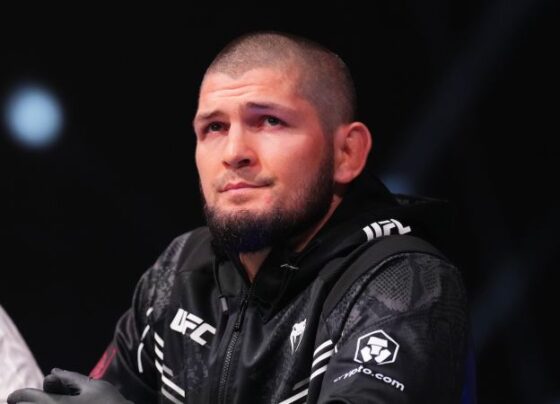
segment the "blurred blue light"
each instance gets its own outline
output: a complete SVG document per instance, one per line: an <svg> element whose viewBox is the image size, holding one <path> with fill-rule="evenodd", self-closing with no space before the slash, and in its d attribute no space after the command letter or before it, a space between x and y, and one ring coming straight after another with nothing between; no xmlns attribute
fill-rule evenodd
<svg viewBox="0 0 560 404"><path fill-rule="evenodd" d="M7 126L14 139L25 146L36 148L46 147L52 144L58 139L62 126L62 122L63 118L62 109L58 100L51 92L44 88L37 85L27 85L18 88L8 97L5 117L7 122Z"/></svg>

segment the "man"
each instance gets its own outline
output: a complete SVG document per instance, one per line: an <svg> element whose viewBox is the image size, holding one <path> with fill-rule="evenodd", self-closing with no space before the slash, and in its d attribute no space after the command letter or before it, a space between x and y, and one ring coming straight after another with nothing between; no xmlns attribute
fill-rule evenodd
<svg viewBox="0 0 560 404"><path fill-rule="evenodd" d="M91 375L93 380L75 373L56 370L45 379L45 392L28 389L14 393L9 402L122 403L127 399L137 403L372 403L458 403L463 385L467 329L465 292L458 270L431 247L401 249L419 234L427 240L442 239L443 207L440 202L392 196L379 181L363 172L372 141L368 127L354 120L356 95L346 66L335 54L310 41L284 34L267 32L245 35L227 46L209 66L201 85L198 108L193 124L197 138L196 159L208 225L177 237L138 283L131 308L118 323L114 340Z"/></svg>

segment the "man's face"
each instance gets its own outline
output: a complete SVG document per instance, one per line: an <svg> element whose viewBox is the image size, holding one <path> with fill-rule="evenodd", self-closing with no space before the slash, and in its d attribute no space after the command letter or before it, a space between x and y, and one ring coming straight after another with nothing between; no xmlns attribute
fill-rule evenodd
<svg viewBox="0 0 560 404"><path fill-rule="evenodd" d="M228 248L241 252L258 250L280 240L296 235L319 220L326 214L332 200L333 174L333 147L329 136L325 136L315 108L306 100L297 94L297 69L255 68L236 78L222 73L212 73L206 76L201 87L198 109L194 122L197 137L196 160L208 223L214 237L220 239Z"/></svg>

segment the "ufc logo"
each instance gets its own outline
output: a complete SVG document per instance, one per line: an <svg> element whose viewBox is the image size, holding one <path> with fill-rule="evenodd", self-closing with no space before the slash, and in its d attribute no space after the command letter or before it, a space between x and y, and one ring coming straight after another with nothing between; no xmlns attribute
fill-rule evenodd
<svg viewBox="0 0 560 404"><path fill-rule="evenodd" d="M396 229L398 234L402 235L411 232L411 227L409 226L404 227L398 220L392 219L371 223L369 226L365 226L363 229L367 237L367 240L370 241L377 238L390 235L393 233L393 229Z"/></svg>
<svg viewBox="0 0 560 404"><path fill-rule="evenodd" d="M179 308L173 320L170 325L170 328L185 335L189 332L189 337L194 341L201 345L204 345L208 342L201 337L208 332L214 335L216 331L216 329L203 321L201 318L180 308Z"/></svg>

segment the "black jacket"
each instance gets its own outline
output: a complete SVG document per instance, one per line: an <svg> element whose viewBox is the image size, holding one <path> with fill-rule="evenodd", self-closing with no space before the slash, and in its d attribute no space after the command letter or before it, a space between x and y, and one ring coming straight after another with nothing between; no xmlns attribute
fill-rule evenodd
<svg viewBox="0 0 560 404"><path fill-rule="evenodd" d="M376 179L362 175L352 186L333 216L301 253L294 254L281 246L274 247L251 284L237 259L215 255L208 228L199 228L176 238L138 282L131 307L119 321L113 342L91 375L116 384L124 396L138 404L159 402L198 403L459 403L464 376L465 356L468 327L465 289L459 271L445 259L426 253L401 253L376 265L362 258L375 246L380 236L398 233L416 235L435 244L445 242L449 224L445 204L439 201L393 195ZM358 270L363 274L346 290L336 291L341 297L328 312L324 312L324 303L342 273Z"/></svg>

